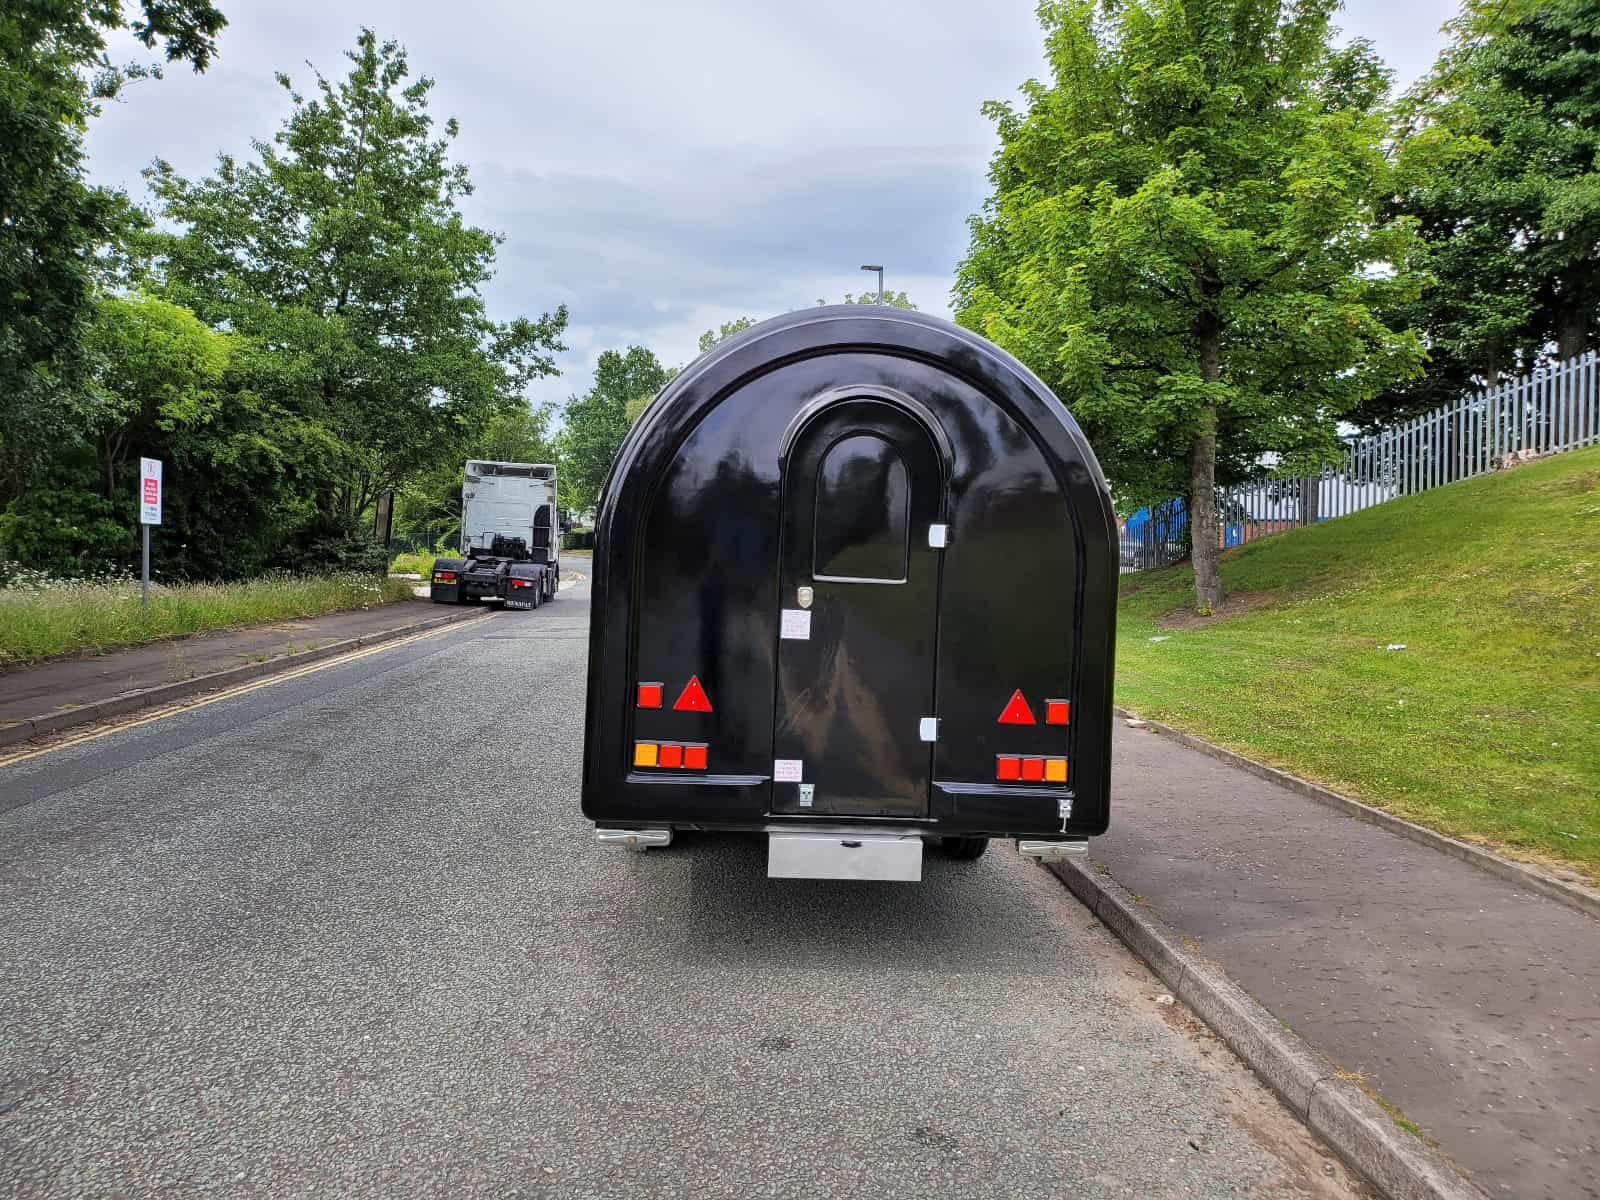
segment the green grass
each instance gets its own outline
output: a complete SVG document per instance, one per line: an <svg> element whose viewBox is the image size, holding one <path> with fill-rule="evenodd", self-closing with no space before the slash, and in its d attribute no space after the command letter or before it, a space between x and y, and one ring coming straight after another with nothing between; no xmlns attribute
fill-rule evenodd
<svg viewBox="0 0 1600 1200"><path fill-rule="evenodd" d="M98 650L227 627L313 616L335 611L367 607L412 598L412 585L406 581L349 575L319 577L278 577L237 584L200 584L153 588L148 612L142 611L138 582L84 583L59 582L36 588L13 587L0 590L0 668L83 650Z"/></svg>
<svg viewBox="0 0 1600 1200"><path fill-rule="evenodd" d="M403 553L396 556L390 565L389 572L396 574L410 573L419 575L424 579L431 578L433 564L437 557L443 556L437 550L411 553Z"/></svg>
<svg viewBox="0 0 1600 1200"><path fill-rule="evenodd" d="M1409 497L1343 518L1253 542L1223 555L1224 610L1212 618L1186 619L1194 604L1188 566L1124 577L1120 604L1116 692L1120 703L1142 716L1174 725L1451 835L1499 846L1524 858L1563 865L1600 879L1600 450L1591 449Z"/></svg>

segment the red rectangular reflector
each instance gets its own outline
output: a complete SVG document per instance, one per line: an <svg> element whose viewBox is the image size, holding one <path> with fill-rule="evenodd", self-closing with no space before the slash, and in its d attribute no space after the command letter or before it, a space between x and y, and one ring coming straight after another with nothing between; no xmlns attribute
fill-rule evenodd
<svg viewBox="0 0 1600 1200"><path fill-rule="evenodd" d="M1070 705L1067 700L1047 699L1046 704L1046 723L1052 725L1069 725L1070 713Z"/></svg>
<svg viewBox="0 0 1600 1200"><path fill-rule="evenodd" d="M663 698L663 685L659 683L639 683L637 693L637 707L658 709L662 706Z"/></svg>
<svg viewBox="0 0 1600 1200"><path fill-rule="evenodd" d="M1022 759L1021 768L1021 776L1024 781L1036 782L1044 780L1044 759L1030 757Z"/></svg>
<svg viewBox="0 0 1600 1200"><path fill-rule="evenodd" d="M1018 756L1001 755L996 757L996 778L1003 781L1014 781L1020 779L1021 761Z"/></svg>
<svg viewBox="0 0 1600 1200"><path fill-rule="evenodd" d="M683 765L683 746L676 744L664 743L659 746L658 763L659 767L676 769Z"/></svg>
<svg viewBox="0 0 1600 1200"><path fill-rule="evenodd" d="M707 766L708 749L706 745L685 745L683 749L683 765L686 769L697 770L705 770Z"/></svg>

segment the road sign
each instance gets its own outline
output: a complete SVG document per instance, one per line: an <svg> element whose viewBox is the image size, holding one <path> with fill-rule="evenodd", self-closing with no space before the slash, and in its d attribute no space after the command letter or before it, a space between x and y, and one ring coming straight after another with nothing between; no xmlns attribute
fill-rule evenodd
<svg viewBox="0 0 1600 1200"><path fill-rule="evenodd" d="M162 461L141 457L140 510L140 523L146 525L158 525L162 523Z"/></svg>

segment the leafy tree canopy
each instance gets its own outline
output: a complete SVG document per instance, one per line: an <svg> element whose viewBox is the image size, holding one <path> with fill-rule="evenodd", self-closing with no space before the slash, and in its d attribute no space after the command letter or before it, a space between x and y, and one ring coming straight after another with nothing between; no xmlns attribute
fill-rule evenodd
<svg viewBox="0 0 1600 1200"><path fill-rule="evenodd" d="M633 345L624 352L605 351L599 357L591 390L568 403L560 441L564 471L565 506L581 512L595 503L631 423L627 407L642 397L653 397L672 376L650 349Z"/></svg>
<svg viewBox="0 0 1600 1200"><path fill-rule="evenodd" d="M109 32L128 27L147 48L161 47L167 61L183 61L202 71L215 53L215 37L226 22L208 0L142 0L129 24L119 0L28 0L0 5L0 504L19 494L53 447L70 438L76 422L70 390L83 368L83 338L93 316L93 288L98 253L121 235L132 215L123 197L85 182L83 135L87 123L128 78L161 74L158 66L111 63L104 42Z"/></svg>
<svg viewBox="0 0 1600 1200"><path fill-rule="evenodd" d="M955 288L958 320L1019 355L1073 408L1122 500L1188 494L1200 610L1218 604L1216 481L1254 474L1268 452L1292 465L1309 465L1334 451L1338 416L1418 368L1422 353L1417 336L1388 328L1378 311L1417 293L1411 222L1380 217L1376 206L1392 182L1384 151L1386 74L1364 43L1331 49L1331 0L1063 0L1040 5L1051 77L1025 84L1023 104L987 104L1001 143L989 171L995 192L971 223L972 239Z"/></svg>
<svg viewBox="0 0 1600 1200"><path fill-rule="evenodd" d="M449 157L454 120L437 130L428 110L431 79L412 80L404 48L363 29L342 80L315 75L315 92L307 98L280 74L294 109L271 142L257 142L247 162L223 154L213 175L191 182L160 162L147 174L167 220L179 229L147 239L155 263L153 286L209 323L235 330L271 352L270 370L256 382L261 393L326 427L345 456L338 480L320 500L321 507L351 523L377 494L431 465L441 445L456 445L496 414L525 404L522 392L530 380L552 374L567 311L500 324L488 318L479 290L492 275L500 236L464 223L457 204L472 188L466 168Z"/></svg>
<svg viewBox="0 0 1600 1200"><path fill-rule="evenodd" d="M495 412L483 428L454 446L443 448L433 465L406 482L396 493L395 535L400 544L412 548L458 547L460 542L461 499L464 463L470 459L531 463L556 463L559 451L550 431L553 405L522 405ZM561 504L567 507L565 475L558 480Z"/></svg>
<svg viewBox="0 0 1600 1200"><path fill-rule="evenodd" d="M1419 264L1432 286L1402 314L1426 332L1430 358L1427 376L1382 398L1370 411L1374 419L1408 414L1446 402L1471 385L1493 384L1502 373L1525 371L1549 354L1572 358L1600 341L1600 77L1600 7L1591 0L1520 0L1516 3L1472 3L1451 27L1453 38L1431 72L1397 105L1400 183L1392 210L1415 218L1424 240Z"/></svg>
<svg viewBox="0 0 1600 1200"><path fill-rule="evenodd" d="M908 310L915 310L917 306L911 301L904 290L898 291L886 288L881 303L885 306ZM842 302L848 304L875 305L880 303L876 290L868 293L863 293L858 296L847 292Z"/></svg>
<svg viewBox="0 0 1600 1200"><path fill-rule="evenodd" d="M698 340L698 349L701 354L705 354L718 344L753 326L756 322L753 318L740 316L731 321L722 323L718 329L703 331Z"/></svg>

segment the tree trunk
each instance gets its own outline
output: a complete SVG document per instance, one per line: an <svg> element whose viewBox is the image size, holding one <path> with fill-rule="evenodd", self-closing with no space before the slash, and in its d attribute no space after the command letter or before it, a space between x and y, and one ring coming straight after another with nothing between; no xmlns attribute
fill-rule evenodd
<svg viewBox="0 0 1600 1200"><path fill-rule="evenodd" d="M1572 297L1561 309L1558 320L1558 355L1563 361L1575 358L1582 354L1588 345L1588 325L1586 308L1580 297Z"/></svg>
<svg viewBox="0 0 1600 1200"><path fill-rule="evenodd" d="M1219 539L1215 484L1217 405L1209 400L1201 411L1199 425L1191 444L1189 457L1190 477L1189 511L1197 611L1207 615L1220 607L1222 596L1219 569ZM1204 313L1197 324L1197 337L1202 380L1210 385L1220 379L1220 322L1214 313Z"/></svg>

